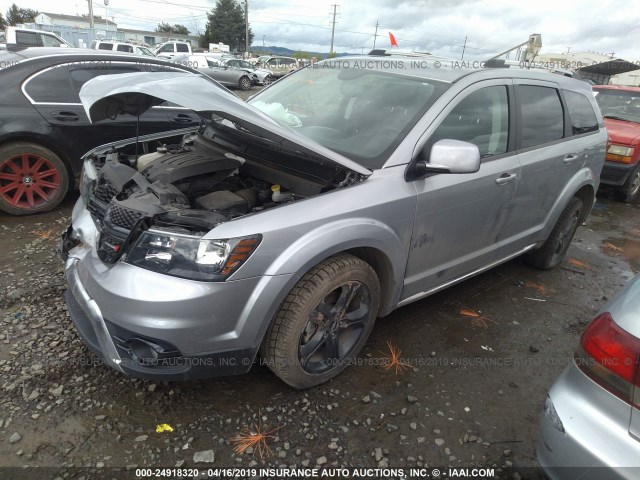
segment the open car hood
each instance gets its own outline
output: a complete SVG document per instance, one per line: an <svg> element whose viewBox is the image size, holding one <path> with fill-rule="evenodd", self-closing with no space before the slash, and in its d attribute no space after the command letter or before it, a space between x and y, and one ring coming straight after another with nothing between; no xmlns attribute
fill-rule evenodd
<svg viewBox="0 0 640 480"><path fill-rule="evenodd" d="M203 118L210 119L212 115L217 115L244 129L288 148L296 150L321 162L326 161L365 175L371 175L371 171L341 155L296 132L291 128L282 126L266 114L245 102L204 75L178 72L147 72L112 75L103 75L89 81L81 88L80 99L89 118L92 123L105 119L111 119L121 114L140 115L150 108L167 101L195 111Z"/></svg>

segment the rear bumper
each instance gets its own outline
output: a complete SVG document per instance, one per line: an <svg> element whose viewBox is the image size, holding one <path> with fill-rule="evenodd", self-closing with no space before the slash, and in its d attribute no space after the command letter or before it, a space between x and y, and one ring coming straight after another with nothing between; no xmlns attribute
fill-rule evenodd
<svg viewBox="0 0 640 480"><path fill-rule="evenodd" d="M600 178L601 184L611 186L622 186L626 182L636 166L636 164L625 164L606 161L604 165Z"/></svg>
<svg viewBox="0 0 640 480"><path fill-rule="evenodd" d="M551 389L541 416L537 452L537 457L547 476L552 480L602 480L631 480L640 478L640 442L632 438L628 432L631 407L612 395L596 384L572 363L559 378Z"/></svg>

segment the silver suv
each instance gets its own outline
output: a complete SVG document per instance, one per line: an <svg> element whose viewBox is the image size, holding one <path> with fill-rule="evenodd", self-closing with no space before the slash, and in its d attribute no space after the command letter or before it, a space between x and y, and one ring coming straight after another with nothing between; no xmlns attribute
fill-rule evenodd
<svg viewBox="0 0 640 480"><path fill-rule="evenodd" d="M258 355L283 380L298 389L320 384L337 375L354 360L366 342L376 318L518 256L545 270L560 264L576 230L590 213L604 160L607 135L589 86L583 82L550 74L518 69L448 70L440 61L387 57L358 57L320 63L299 71L261 91L246 104L203 76L181 73L136 73L98 77L84 85L80 96L93 122L119 114L136 114L164 101L199 112L202 122L199 131L176 138L149 136L100 147L85 156L81 193L62 244L69 287L66 296L71 316L84 340L109 365L132 376L170 380L248 372Z"/></svg>
<svg viewBox="0 0 640 480"><path fill-rule="evenodd" d="M270 71L272 76L275 78L279 78L292 72L299 68L299 64L297 58L276 56L272 57L265 56L259 57L257 67L263 69Z"/></svg>

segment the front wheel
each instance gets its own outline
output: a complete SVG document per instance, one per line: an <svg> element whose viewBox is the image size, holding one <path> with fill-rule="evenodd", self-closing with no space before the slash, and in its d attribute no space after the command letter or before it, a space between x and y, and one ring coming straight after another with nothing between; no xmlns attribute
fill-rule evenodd
<svg viewBox="0 0 640 480"><path fill-rule="evenodd" d="M66 194L69 186L69 178L67 170L61 159L50 150L29 142L17 142L0 147L0 209L12 215L26 215L51 210L61 202Z"/></svg>
<svg viewBox="0 0 640 480"><path fill-rule="evenodd" d="M531 265L541 269L551 269L558 265L563 259L569 247L575 233L582 219L584 207L582 200L576 197L573 197L561 214L551 233L541 248L530 252L526 255L525 260Z"/></svg>
<svg viewBox="0 0 640 480"><path fill-rule="evenodd" d="M248 76L244 76L240 78L239 83L239 88L244 91L248 90L251 88L252 84L251 80Z"/></svg>
<svg viewBox="0 0 640 480"><path fill-rule="evenodd" d="M270 85L273 81L273 78L270 76L272 75L267 75L263 80L263 86L266 87Z"/></svg>
<svg viewBox="0 0 640 480"><path fill-rule="evenodd" d="M377 314L380 295L379 281L375 271L364 261L350 254L339 254L324 261L306 273L286 298L268 329L261 347L261 355L271 370L286 383L296 388L308 388L325 382L341 373L356 357L363 347L373 327Z"/></svg>
<svg viewBox="0 0 640 480"><path fill-rule="evenodd" d="M640 192L640 160L635 168L623 186L618 188L615 193L617 198L621 201L626 203L630 203L637 199Z"/></svg>

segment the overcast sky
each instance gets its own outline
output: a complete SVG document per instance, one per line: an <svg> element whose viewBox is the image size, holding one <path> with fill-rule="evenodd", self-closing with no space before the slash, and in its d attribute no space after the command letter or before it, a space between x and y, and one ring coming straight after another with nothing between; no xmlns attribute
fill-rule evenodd
<svg viewBox="0 0 640 480"><path fill-rule="evenodd" d="M249 20L255 36L253 46L274 45L295 49L328 52L331 36L332 4L338 3L335 36L335 51L360 53L373 47L376 22L380 22L376 47L389 47L388 31L393 33L401 49L427 51L436 54L459 58L467 36L466 57L486 57L527 40L529 33L542 33L542 53L565 52L570 47L572 52L593 51L604 53L615 52L615 56L633 60L640 59L638 44L640 40L640 10L636 0L529 1L525 2L490 0L318 0L304 2L289 0L249 0ZM215 0L109 0L108 15L121 27L154 30L159 22L184 24L192 33L203 32L207 19L206 14L215 4ZM19 0L18 6L46 12L70 14L87 14L88 8L87 0ZM105 16L103 0L94 0L94 15ZM5 12L13 1L0 0L0 11Z"/></svg>

